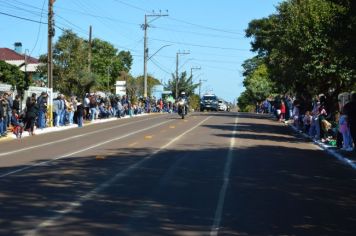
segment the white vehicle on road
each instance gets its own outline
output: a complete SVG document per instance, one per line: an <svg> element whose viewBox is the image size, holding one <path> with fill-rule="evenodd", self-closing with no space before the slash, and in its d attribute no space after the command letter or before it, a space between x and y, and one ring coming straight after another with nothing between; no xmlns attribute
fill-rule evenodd
<svg viewBox="0 0 356 236"><path fill-rule="evenodd" d="M227 111L227 107L226 103L222 100L219 100L218 103L218 110L221 111Z"/></svg>

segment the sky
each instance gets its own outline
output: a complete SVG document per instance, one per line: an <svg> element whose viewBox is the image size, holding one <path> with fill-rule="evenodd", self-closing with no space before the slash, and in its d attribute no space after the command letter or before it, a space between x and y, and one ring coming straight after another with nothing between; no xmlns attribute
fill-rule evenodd
<svg viewBox="0 0 356 236"><path fill-rule="evenodd" d="M197 83L201 82L201 94L208 93L213 93L227 101L232 102L244 91L241 63L255 55L251 50L251 39L245 37L245 30L251 20L266 17L276 12L276 7L282 0L99 0L55 0L54 4L55 24L60 28L71 29L79 36L83 38L89 38L89 25L93 30L93 38L99 38L109 42L120 50L130 51L133 56L133 63L130 73L134 76L143 75L143 44L144 32L140 26L144 23L145 15L152 15L147 17L149 25L147 32L149 53L148 73L165 84L171 79L176 70L176 56L178 52L178 69L179 73L186 71L188 75L193 74L193 81ZM47 25L42 23L47 23L48 0L0 0L0 47L14 48L14 42L22 42L24 50L34 57L47 53ZM62 32L57 27L54 43ZM169 16L153 17L160 14Z"/></svg>

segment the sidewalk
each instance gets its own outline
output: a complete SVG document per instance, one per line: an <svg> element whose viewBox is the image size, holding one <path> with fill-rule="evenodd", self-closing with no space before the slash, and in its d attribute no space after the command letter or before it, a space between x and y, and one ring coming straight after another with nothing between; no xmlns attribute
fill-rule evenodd
<svg viewBox="0 0 356 236"><path fill-rule="evenodd" d="M299 130L292 124L287 122L285 124L295 131L295 132L314 143L316 145L321 149L325 151L337 159L345 164L350 166L354 169L356 169L356 153L355 149L353 152L348 152L341 150L334 146L329 145L321 142L322 141L312 139L311 137Z"/></svg>
<svg viewBox="0 0 356 236"><path fill-rule="evenodd" d="M35 128L34 134L37 135L46 134L44 133L58 132L69 129L78 128L78 124L71 124L73 125L68 125L56 127L47 127L43 129ZM124 117L119 118L115 117L112 117L104 119L97 119L92 122L87 120L84 120L83 128L85 126L102 123L104 123L116 120L132 118L141 116L148 115L147 113L142 113L144 114L135 115L131 117L128 115ZM8 130L8 134L6 137L2 137L0 138L0 142L13 140L17 137L12 133L10 129ZM25 131L24 131L21 138L25 138L30 137L29 132Z"/></svg>

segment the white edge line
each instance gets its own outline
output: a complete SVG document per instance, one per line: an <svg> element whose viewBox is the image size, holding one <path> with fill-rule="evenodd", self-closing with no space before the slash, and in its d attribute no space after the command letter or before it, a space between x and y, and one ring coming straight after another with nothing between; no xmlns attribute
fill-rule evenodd
<svg viewBox="0 0 356 236"><path fill-rule="evenodd" d="M82 137L87 135L94 134L102 132L109 130L111 130L114 128L118 128L132 124L134 124L142 122L149 120L155 119L158 117L155 117L151 118L132 122L127 124L123 124L112 127L101 129L83 134L78 135L62 139L55 141L42 144L16 150L8 152L0 153L0 158L2 158L7 155L10 155L30 150L37 148L43 147L59 143L74 139Z"/></svg>
<svg viewBox="0 0 356 236"><path fill-rule="evenodd" d="M58 220L67 214L73 211L77 208L81 206L84 202L94 197L95 195L111 185L113 183L122 178L126 176L132 171L136 169L145 162L157 154L164 149L165 149L175 142L177 141L185 135L198 127L206 121L211 118L210 116L205 119L190 129L184 132L180 135L173 139L162 147L143 159L130 166L126 169L118 173L113 177L100 185L86 194L82 196L80 196L78 201L70 203L68 207L63 210L57 212L58 214L46 220L41 223L34 229L26 233L25 235L32 236L37 235L42 228L54 225L56 220Z"/></svg>
<svg viewBox="0 0 356 236"><path fill-rule="evenodd" d="M229 178L231 170L232 157L233 149L235 145L235 138L237 131L238 118L236 116L235 122L234 129L232 133L232 136L230 140L230 145L226 163L225 163L223 179L223 184L220 191L219 196L219 198L217 206L215 213L214 220L212 227L211 226L210 236L217 236L218 234L221 221L227 189L229 182Z"/></svg>
<svg viewBox="0 0 356 236"><path fill-rule="evenodd" d="M68 153L58 157L53 158L53 159L37 163L36 164L27 166L13 171L0 175L0 179L1 178L17 173L18 173L31 168L38 166L44 165L54 161L62 159L79 153L90 150L108 143L122 139L147 130L160 126L169 122L171 122L171 120L167 120L169 121L162 122L158 124L136 131L127 134L108 140L101 142L83 149L74 152Z"/></svg>
<svg viewBox="0 0 356 236"><path fill-rule="evenodd" d="M319 150L323 150L325 151L329 154L334 157L342 163L347 165L351 167L356 170L356 163L350 159L342 156L342 155L336 152L336 151L329 148L324 144L320 142L313 140L312 140L314 144L315 145L321 149ZM294 131L306 138L310 138L307 134L303 133L300 133L293 125L289 125Z"/></svg>

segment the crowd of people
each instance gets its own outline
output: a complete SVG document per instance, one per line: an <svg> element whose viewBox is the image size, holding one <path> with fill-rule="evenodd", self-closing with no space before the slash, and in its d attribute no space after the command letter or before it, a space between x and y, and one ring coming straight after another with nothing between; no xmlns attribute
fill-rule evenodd
<svg viewBox="0 0 356 236"><path fill-rule="evenodd" d="M119 118L127 116L133 116L145 113L156 112L172 112L176 111L175 105L170 101L164 101L161 99L150 98L144 99L137 99L137 102L132 103L126 95L121 96L102 96L95 93L87 94L82 99L75 96L67 97L60 93L53 101L52 109L53 115L52 124L49 123L49 97L46 92L42 92L38 97L36 93L26 99L26 106L21 110L21 98L17 94L14 99L11 92L0 94L0 137L7 137L9 128L15 134L17 138L21 138L23 131L27 131L31 135L35 135L35 128L43 129L52 125L58 127L62 126L75 125L82 128L84 121L93 122L97 119L105 119L114 117Z"/></svg>
<svg viewBox="0 0 356 236"><path fill-rule="evenodd" d="M356 93L354 93L349 95L348 102L339 101L339 105L337 110L327 111L326 98L323 94L315 97L311 104L307 104L305 101L301 101L291 97L292 96L279 96L273 99L269 98L261 103L257 104L256 109L257 113L273 113L280 122L292 123L298 130L307 134L312 139L335 146L340 149L349 152L355 151L356 139Z"/></svg>

